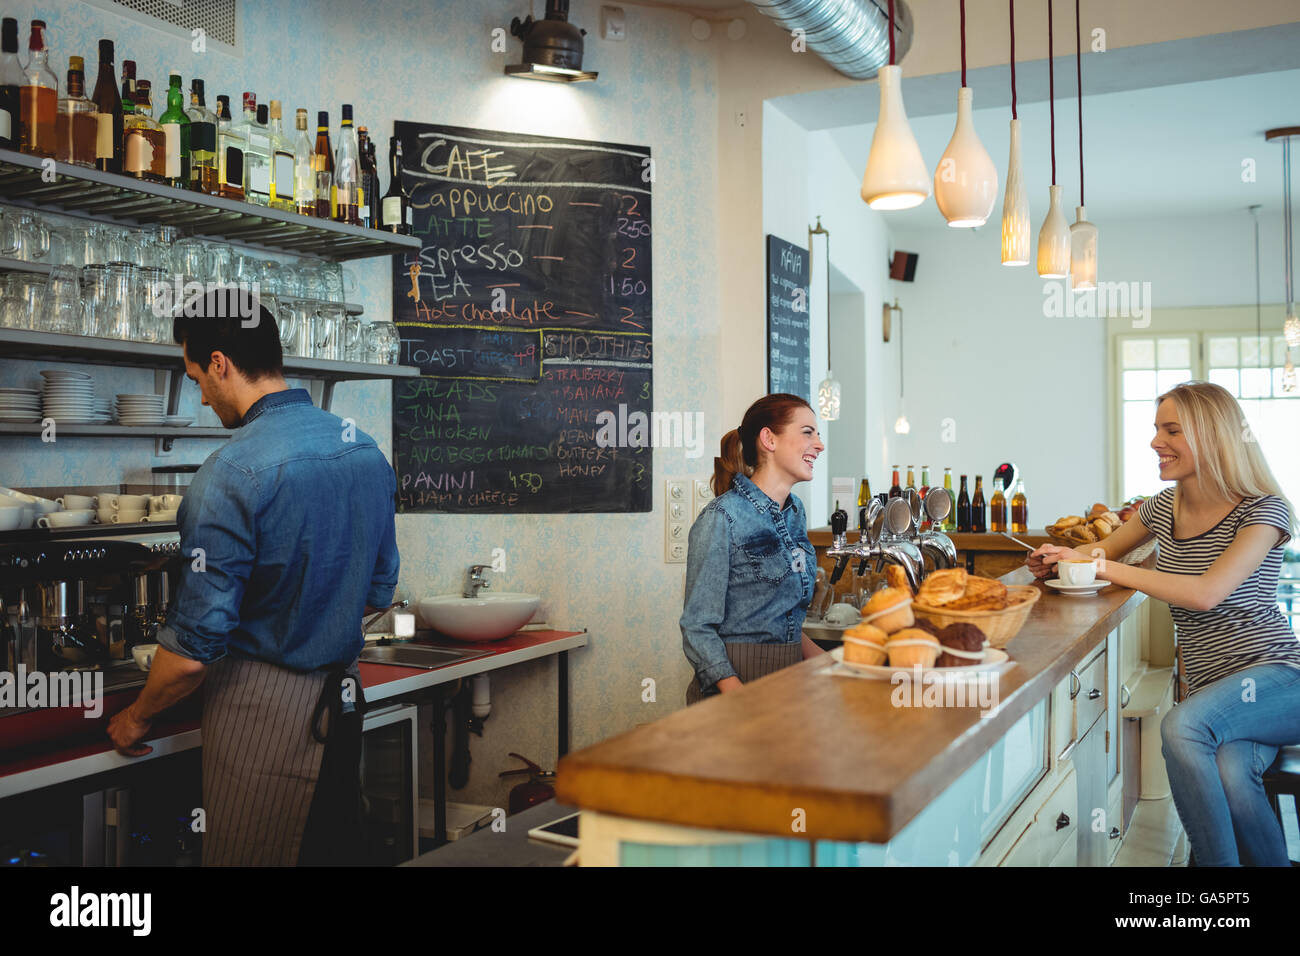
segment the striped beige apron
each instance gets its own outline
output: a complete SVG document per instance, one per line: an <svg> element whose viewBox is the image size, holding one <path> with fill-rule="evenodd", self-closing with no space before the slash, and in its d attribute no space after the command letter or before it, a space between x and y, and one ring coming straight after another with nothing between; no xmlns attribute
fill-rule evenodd
<svg viewBox="0 0 1300 956"><path fill-rule="evenodd" d="M725 643L726 652L736 674L744 685L767 675L798 663L802 660L802 641L787 644L765 643ZM686 702L688 706L720 693L715 686L702 693L697 679L692 679L688 684Z"/></svg>
<svg viewBox="0 0 1300 956"><path fill-rule="evenodd" d="M202 789L207 828L203 838L204 866L292 866L297 864L325 748L311 733L311 719L329 675L324 671L298 672L267 663L228 657L210 666L205 679L202 724ZM328 711L320 724L328 732Z"/></svg>

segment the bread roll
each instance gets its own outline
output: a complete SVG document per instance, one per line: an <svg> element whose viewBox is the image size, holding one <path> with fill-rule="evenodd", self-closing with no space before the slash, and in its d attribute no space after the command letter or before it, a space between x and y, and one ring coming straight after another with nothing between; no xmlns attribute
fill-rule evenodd
<svg viewBox="0 0 1300 956"><path fill-rule="evenodd" d="M925 579L917 595L919 603L934 607L941 606L958 599L964 595L967 583L968 575L964 568L953 568L949 569L936 570Z"/></svg>
<svg viewBox="0 0 1300 956"><path fill-rule="evenodd" d="M1101 540L1109 536L1113 529L1108 522L1100 518L1089 522L1089 528L1097 535L1097 540Z"/></svg>
<svg viewBox="0 0 1300 956"><path fill-rule="evenodd" d="M886 566L885 573L886 583L889 588L898 589L905 591L911 596L913 593L905 571L900 565L891 564Z"/></svg>

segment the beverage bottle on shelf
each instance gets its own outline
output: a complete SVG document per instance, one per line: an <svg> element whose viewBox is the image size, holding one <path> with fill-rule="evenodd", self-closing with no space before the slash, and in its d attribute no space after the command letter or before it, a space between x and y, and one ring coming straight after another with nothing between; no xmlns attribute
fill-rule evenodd
<svg viewBox="0 0 1300 956"><path fill-rule="evenodd" d="M18 57L18 23L15 18L5 17L0 23L0 148L17 149L17 136L20 119L20 98L19 91L24 82L22 67Z"/></svg>
<svg viewBox="0 0 1300 956"><path fill-rule="evenodd" d="M245 198L245 185L244 166L247 141L236 126L232 125L228 96L221 95L217 97L218 109L217 139L218 153L218 196L241 201Z"/></svg>
<svg viewBox="0 0 1300 956"><path fill-rule="evenodd" d="M339 144L335 153L334 204L334 217L337 221L354 225L359 225L360 176L361 172L358 140L353 123L352 104L343 104Z"/></svg>
<svg viewBox="0 0 1300 956"><path fill-rule="evenodd" d="M97 110L97 132L95 164L100 171L118 173L122 172L123 124L123 106L114 75L114 45L112 40L100 39L99 44L99 69L93 97Z"/></svg>
<svg viewBox="0 0 1300 956"><path fill-rule="evenodd" d="M986 529L986 504L982 488L982 476L977 474L975 492L971 502L971 530L976 533L984 533Z"/></svg>
<svg viewBox="0 0 1300 956"><path fill-rule="evenodd" d="M907 482L903 489L904 494L910 491L914 494L917 492L914 473L914 465L907 465Z"/></svg>
<svg viewBox="0 0 1300 956"><path fill-rule="evenodd" d="M217 116L205 106L205 81L197 78L192 81L190 107L187 113L189 119L190 177L188 188L194 191L212 195L218 194L217 134Z"/></svg>
<svg viewBox="0 0 1300 956"><path fill-rule="evenodd" d="M412 215L409 203L403 187L401 170L402 164L402 144L399 138L391 136L389 153L390 167L390 181L388 190L380 203L380 217L379 228L402 235L410 235L412 231Z"/></svg>
<svg viewBox="0 0 1300 956"><path fill-rule="evenodd" d="M944 472L943 488L950 501L949 513L942 523L942 530L947 533L957 529L956 515L956 498L953 492L952 477L952 471L951 467L945 467Z"/></svg>
<svg viewBox="0 0 1300 956"><path fill-rule="evenodd" d="M134 60L123 60L122 77L120 99L123 111L125 125L125 117L134 111L134 102L136 86L136 64ZM123 169L125 169L125 153L124 149L125 137L125 132L123 132Z"/></svg>
<svg viewBox="0 0 1300 956"><path fill-rule="evenodd" d="M1017 478L1015 489L1011 503L1011 515L1012 533L1028 533L1027 508L1027 501L1022 480Z"/></svg>
<svg viewBox="0 0 1300 956"><path fill-rule="evenodd" d="M366 228L375 228L377 221L377 203L380 196L378 185L378 177L373 143L369 138L367 127L361 126L357 128L360 163L359 211L358 216L360 225Z"/></svg>
<svg viewBox="0 0 1300 956"><path fill-rule="evenodd" d="M929 483L929 465L922 465L921 487L917 492L923 503L930 490ZM925 513L923 508L920 530L928 530L931 526L931 522Z"/></svg>
<svg viewBox="0 0 1300 956"><path fill-rule="evenodd" d="M889 493L889 498L900 497L902 494L902 487L899 480L899 469L897 465L892 466L892 484Z"/></svg>
<svg viewBox="0 0 1300 956"><path fill-rule="evenodd" d="M59 100L56 118L56 159L62 162L91 167L95 166L99 124L96 105L85 97L84 60L79 56L70 56L67 77L67 95Z"/></svg>
<svg viewBox="0 0 1300 956"><path fill-rule="evenodd" d="M56 118L58 103L58 82L48 63L49 52L45 43L46 23L42 20L32 20L29 42L29 58L23 70L23 84L19 90L19 150L30 154L45 157L54 157L56 150Z"/></svg>
<svg viewBox="0 0 1300 956"><path fill-rule="evenodd" d="M295 126L297 133L294 141L293 200L294 210L301 215L315 216L317 211L315 197L316 172L313 163L314 154L313 145L307 133L307 110L300 108L296 110Z"/></svg>
<svg viewBox="0 0 1300 956"><path fill-rule="evenodd" d="M960 475L960 491L958 495L956 511L957 517L957 532L962 533L970 533L972 529L972 510L970 497L967 490L967 475Z"/></svg>
<svg viewBox="0 0 1300 956"><path fill-rule="evenodd" d="M181 75L174 70L169 73L169 85L167 93L167 107L158 120L164 134L165 149L164 174L168 184L178 188L188 188L190 180L190 120L184 109L184 97L181 84Z"/></svg>
<svg viewBox="0 0 1300 956"><path fill-rule="evenodd" d="M857 505L860 509L868 504L872 497L868 478L864 476L861 480L857 501Z"/></svg>
<svg viewBox="0 0 1300 956"><path fill-rule="evenodd" d="M293 195L294 175L294 156L292 143L284 134L282 120L282 103L278 100L271 100L269 112L270 125L271 171L270 206L288 212L294 211Z"/></svg>
<svg viewBox="0 0 1300 956"><path fill-rule="evenodd" d="M251 92L243 92L243 110L241 122L234 127L245 141L244 177L245 201L260 205L269 205L270 195L270 167L273 159L270 149L270 130L262 121L265 111L257 106L255 94Z"/></svg>
<svg viewBox="0 0 1300 956"><path fill-rule="evenodd" d="M335 202L334 177L334 156L329 137L328 111L318 111L317 137L314 145L312 165L316 174L315 189L316 217L333 219Z"/></svg>
<svg viewBox="0 0 1300 956"><path fill-rule="evenodd" d="M994 478L994 492L989 505L989 527L992 532L1004 532L1008 531L1007 522L1007 502L1004 491L1002 478Z"/></svg>
<svg viewBox="0 0 1300 956"><path fill-rule="evenodd" d="M166 181L166 145L163 130L152 116L151 83L145 79L135 83L134 108L129 115L124 116L124 174L152 182L162 183Z"/></svg>

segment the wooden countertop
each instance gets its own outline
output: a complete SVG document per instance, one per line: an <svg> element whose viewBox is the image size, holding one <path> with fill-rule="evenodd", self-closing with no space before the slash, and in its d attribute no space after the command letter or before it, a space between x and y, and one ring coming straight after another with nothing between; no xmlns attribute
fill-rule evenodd
<svg viewBox="0 0 1300 956"><path fill-rule="evenodd" d="M896 834L1049 693L1064 676L1146 599L1144 594L1112 585L1090 599L1067 598L1037 584L1044 591L1021 631L1005 648L1017 665L1001 672L999 705L984 719L977 708L902 708L891 705L892 683L822 675L830 659L823 655L763 678L735 693L718 696L564 757L558 766L557 798L560 802L628 817L713 829L791 836L792 810L806 810L805 838L884 843ZM1006 583L1029 583L1033 577L1023 567L1002 577Z"/></svg>
<svg viewBox="0 0 1300 956"><path fill-rule="evenodd" d="M958 551L1016 551L1027 553L1023 547L1010 540L1000 533L967 533L951 532L946 534L953 542ZM833 534L828 526L809 530L808 534L811 542L815 547L831 547ZM1052 541L1044 529L1031 529L1031 531L1015 535L1027 543L1037 546ZM845 533L848 543L856 543L858 539L858 531L850 529Z"/></svg>

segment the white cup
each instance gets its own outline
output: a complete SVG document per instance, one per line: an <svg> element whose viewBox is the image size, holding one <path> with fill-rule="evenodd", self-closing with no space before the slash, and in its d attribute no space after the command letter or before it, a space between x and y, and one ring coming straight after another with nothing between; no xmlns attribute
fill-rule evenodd
<svg viewBox="0 0 1300 956"><path fill-rule="evenodd" d="M41 515L37 522L38 527L47 528L80 526L89 524L94 513L91 509L64 511L53 512Z"/></svg>
<svg viewBox="0 0 1300 956"><path fill-rule="evenodd" d="M112 523L121 523L126 524L139 523L145 520L146 516L146 512L142 510L117 510L112 517Z"/></svg>
<svg viewBox="0 0 1300 956"><path fill-rule="evenodd" d="M64 509L69 511L80 510L93 510L96 506L96 499L92 496L74 495L70 494L57 499L56 502Z"/></svg>
<svg viewBox="0 0 1300 956"><path fill-rule="evenodd" d="M174 523L177 518L177 511L173 510L169 511L161 511L152 513L142 520L154 523Z"/></svg>
<svg viewBox="0 0 1300 956"><path fill-rule="evenodd" d="M19 527L24 529L33 527L37 514L34 506L26 503L22 510L23 517Z"/></svg>
<svg viewBox="0 0 1300 956"><path fill-rule="evenodd" d="M113 518L117 512L110 506L102 506L95 512L99 523L104 524L108 524L113 523Z"/></svg>
<svg viewBox="0 0 1300 956"><path fill-rule="evenodd" d="M151 513L170 511L174 513L179 507L183 496L176 494L167 494L158 496L151 496L149 503L149 509Z"/></svg>
<svg viewBox="0 0 1300 956"><path fill-rule="evenodd" d="M1081 586L1091 584L1096 580L1097 560L1079 561L1064 560L1057 563L1056 567L1058 576L1062 584L1073 586Z"/></svg>
<svg viewBox="0 0 1300 956"><path fill-rule="evenodd" d="M151 666L152 660L158 649L159 645L155 643L137 645L132 648L132 654L136 664L141 671L148 671Z"/></svg>
<svg viewBox="0 0 1300 956"><path fill-rule="evenodd" d="M133 495L121 494L116 496L113 502L113 507L118 510L125 511L144 511L148 510L151 496L147 495Z"/></svg>
<svg viewBox="0 0 1300 956"><path fill-rule="evenodd" d="M24 513L23 509L17 508L4 508L0 510L0 531L9 531L18 529L25 526L23 522Z"/></svg>

